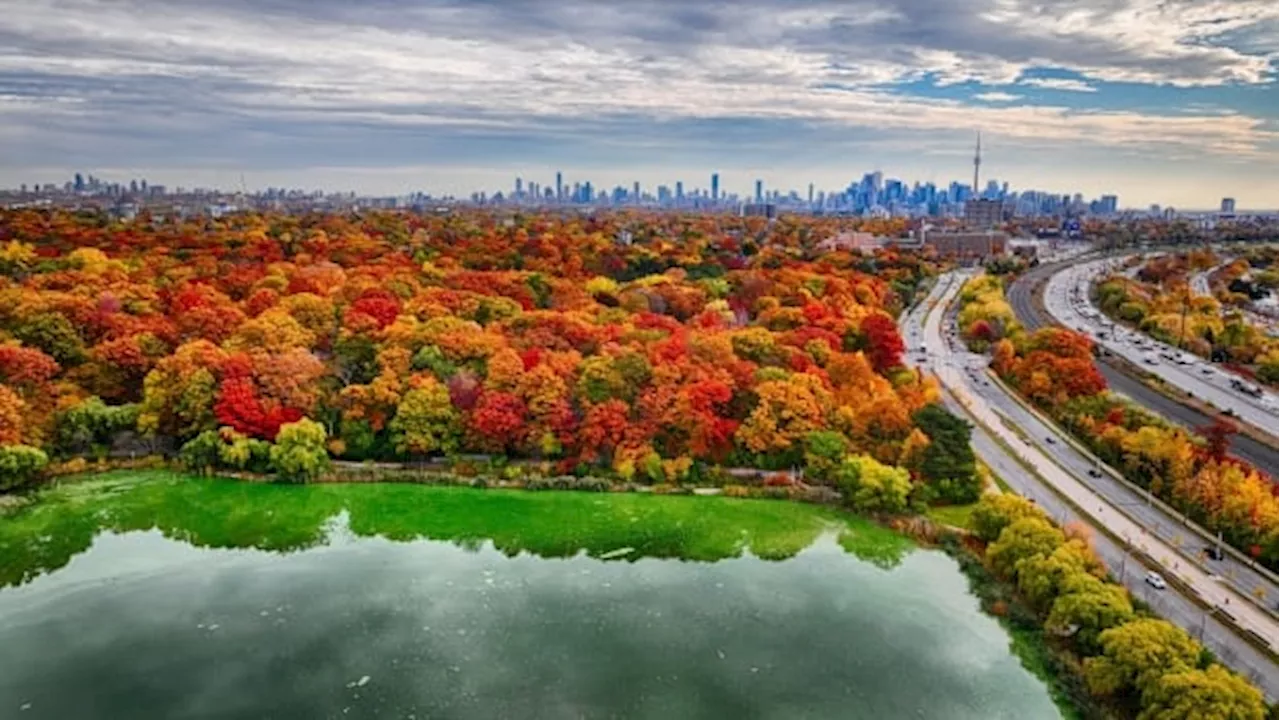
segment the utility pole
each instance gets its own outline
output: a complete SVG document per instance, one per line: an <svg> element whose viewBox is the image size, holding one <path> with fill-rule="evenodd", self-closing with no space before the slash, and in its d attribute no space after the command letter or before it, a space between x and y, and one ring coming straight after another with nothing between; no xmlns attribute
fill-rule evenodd
<svg viewBox="0 0 1280 720"><path fill-rule="evenodd" d="M1181 317L1181 322L1178 343L1179 350L1185 350L1185 332L1186 320L1190 302L1190 287L1188 286L1185 291L1183 301L1183 305Z"/></svg>

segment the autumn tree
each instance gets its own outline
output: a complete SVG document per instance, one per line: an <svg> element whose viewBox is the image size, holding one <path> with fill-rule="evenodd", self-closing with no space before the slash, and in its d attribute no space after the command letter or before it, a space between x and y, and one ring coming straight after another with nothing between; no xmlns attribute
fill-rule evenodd
<svg viewBox="0 0 1280 720"><path fill-rule="evenodd" d="M1013 521L1001 530L998 539L989 545L986 551L986 560L1000 577L1016 580L1019 563L1036 556L1049 556L1066 541L1062 532L1047 521L1038 517L1024 517Z"/></svg>
<svg viewBox="0 0 1280 720"><path fill-rule="evenodd" d="M1263 720L1268 714L1260 691L1245 680L1216 663L1204 670L1190 669L1163 675L1143 692L1139 720Z"/></svg>
<svg viewBox="0 0 1280 720"><path fill-rule="evenodd" d="M991 542L999 538L1003 530L1016 521L1029 518L1045 520L1045 514L1037 505L1023 497L1009 493L988 494L982 498L974 510L971 521L976 535L984 541Z"/></svg>
<svg viewBox="0 0 1280 720"><path fill-rule="evenodd" d="M527 407L519 397L510 393L492 391L482 393L467 421L469 433L475 445L484 450L495 452L507 452L522 442L526 433Z"/></svg>
<svg viewBox="0 0 1280 720"><path fill-rule="evenodd" d="M896 324L888 315L881 313L873 313L863 319L859 329L866 339L867 355L877 373L884 373L889 369L901 365L905 346Z"/></svg>
<svg viewBox="0 0 1280 720"><path fill-rule="evenodd" d="M1154 618L1140 618L1102 632L1099 636L1100 655L1085 660L1085 677L1091 692L1097 695L1114 695L1124 693L1141 693L1156 684L1162 676L1195 668L1199 665L1203 648L1182 629L1166 621Z"/></svg>
<svg viewBox="0 0 1280 720"><path fill-rule="evenodd" d="M414 388L405 393L389 426L399 453L419 455L428 454L436 451L451 452L457 449L460 430L460 416L452 404L448 389L433 376L418 376L414 381Z"/></svg>
<svg viewBox="0 0 1280 720"><path fill-rule="evenodd" d="M1072 635L1077 646L1090 655L1098 650L1098 637L1101 632L1125 623L1134 617L1134 612L1127 589L1122 586L1104 581L1095 576L1084 573L1075 573L1065 578L1061 584L1058 597L1054 601L1045 624L1059 633Z"/></svg>
<svg viewBox="0 0 1280 720"><path fill-rule="evenodd" d="M823 429L831 404L831 395L818 378L810 374L798 373L781 380L761 382L754 390L758 400L755 408L737 431L737 440L753 453L784 453L797 449L804 436L810 432Z"/></svg>

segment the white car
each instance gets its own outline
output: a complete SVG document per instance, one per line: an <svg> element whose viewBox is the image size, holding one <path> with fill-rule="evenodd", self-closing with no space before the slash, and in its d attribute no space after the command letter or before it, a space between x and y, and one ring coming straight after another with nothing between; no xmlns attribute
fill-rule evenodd
<svg viewBox="0 0 1280 720"><path fill-rule="evenodd" d="M1159 590L1167 589L1167 584L1164 578L1158 573L1150 570L1145 577L1145 582L1149 585Z"/></svg>

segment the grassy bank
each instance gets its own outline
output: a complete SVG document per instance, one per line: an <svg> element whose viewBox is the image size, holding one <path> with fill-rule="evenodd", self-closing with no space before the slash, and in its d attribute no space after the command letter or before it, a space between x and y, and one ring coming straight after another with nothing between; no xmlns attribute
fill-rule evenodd
<svg viewBox="0 0 1280 720"><path fill-rule="evenodd" d="M88 547L94 536L103 529L119 532L157 528L167 536L202 547L247 548L281 552L295 551L325 543L331 522L344 512L350 531L361 537L377 536L399 541L430 539L472 546L487 541L506 553L528 552L543 557L564 557L583 552L596 557L631 547L625 558L666 557L710 562L749 553L765 559L787 559L811 544L822 532L837 532L846 550L880 564L895 562L913 546L907 538L870 521L832 508L808 504L731 498L573 492L547 493L396 484L352 484L282 485L192 476L166 471L117 472L72 478L40 491L27 506L7 512L0 524L0 585L12 585L57 568Z"/></svg>

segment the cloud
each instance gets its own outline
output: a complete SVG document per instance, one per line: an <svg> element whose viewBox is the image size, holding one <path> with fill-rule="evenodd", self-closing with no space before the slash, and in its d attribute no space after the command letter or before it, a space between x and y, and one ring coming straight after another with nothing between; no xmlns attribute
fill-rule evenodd
<svg viewBox="0 0 1280 720"><path fill-rule="evenodd" d="M998 103L1011 102L1022 98L1023 96L1000 91L990 91L979 93L972 96L974 99L986 102Z"/></svg>
<svg viewBox="0 0 1280 720"><path fill-rule="evenodd" d="M1048 78L1032 77L1020 80L1019 84L1047 89L1089 93L1096 92L1097 88L1077 79L1061 78Z"/></svg>
<svg viewBox="0 0 1280 720"><path fill-rule="evenodd" d="M838 143L855 134L930 152L975 127L1004 142L1044 148L1086 146L1175 155L1190 153L1274 164L1276 131L1250 115L1234 111L1159 113L1122 104L1089 106L1087 91L1121 80L1162 87L1255 85L1275 89L1274 59L1255 53L1259 27L1273 27L1277 7L1261 0L1074 0L1047 4L1030 0L947 0L862 0L602 3L583 0L366 0L226 0L222 2L65 0L57 5L17 3L0 15L0 137L9 167L50 166L94 159L123 166L129 158L181 167L225 163L330 164L411 161L465 162L467 152L519 156L589 147L619 161L655 152L704 157L732 137L754 149L796 148L797 139ZM904 89L910 83L1080 90L1078 101L1037 105L995 88L971 95L989 106L923 96ZM1046 69L1071 72L1083 80L1026 76Z"/></svg>

